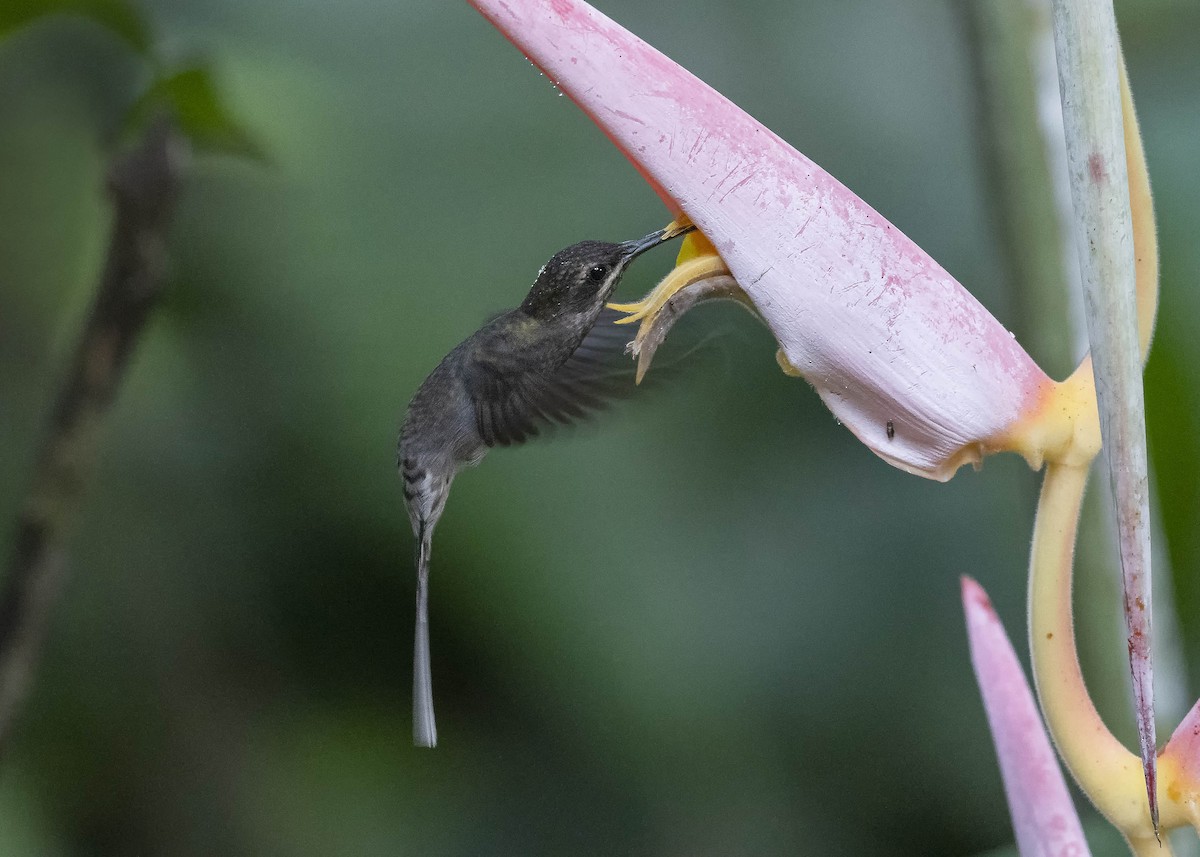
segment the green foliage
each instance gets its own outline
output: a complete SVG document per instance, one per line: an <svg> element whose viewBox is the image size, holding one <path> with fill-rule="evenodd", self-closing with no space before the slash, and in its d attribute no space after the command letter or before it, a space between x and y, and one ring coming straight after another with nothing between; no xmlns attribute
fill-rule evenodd
<svg viewBox="0 0 1200 857"><path fill-rule="evenodd" d="M157 78L130 110L127 127L130 133L140 129L156 115L164 111L171 113L181 129L198 150L243 156L261 162L266 162L265 152L225 106L209 69L201 66L194 66Z"/></svg>
<svg viewBox="0 0 1200 857"><path fill-rule="evenodd" d="M1194 321L1189 319L1185 325L1176 317L1160 313L1158 329L1147 368L1148 433L1152 444L1152 459L1155 463L1162 522L1169 537L1166 546L1174 581L1175 606L1185 641L1189 642L1190 672L1193 679L1200 679L1200 575L1195 574L1200 567L1200 486L1195 476L1200 472L1200 421L1197 417L1196 403L1200 400L1193 354L1185 343L1194 339Z"/></svg>
<svg viewBox="0 0 1200 857"><path fill-rule="evenodd" d="M140 54L150 56L152 43L149 29L139 12L130 4L121 0L5 0L0 5L0 39L16 29L44 17L63 14L82 16L95 22L121 38Z"/></svg>
<svg viewBox="0 0 1200 857"><path fill-rule="evenodd" d="M59 15L77 15L93 21L119 37L141 56L149 61L157 74L150 85L131 106L123 124L127 137L135 134L156 116L164 112L169 113L198 150L243 156L259 162L266 161L265 152L227 107L215 83L210 69L199 64L177 70L163 72L149 28L138 10L124 0L5 0L0 5L0 39L20 28L44 18Z"/></svg>

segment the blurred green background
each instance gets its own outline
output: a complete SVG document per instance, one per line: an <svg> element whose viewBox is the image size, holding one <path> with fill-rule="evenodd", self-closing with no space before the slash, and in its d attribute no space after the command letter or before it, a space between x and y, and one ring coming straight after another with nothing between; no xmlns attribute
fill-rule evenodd
<svg viewBox="0 0 1200 857"><path fill-rule="evenodd" d="M181 64L200 58L270 163L206 154L196 159L173 231L169 295L142 342L112 417L72 546L71 573L34 690L0 774L0 855L788 854L963 855L1011 846L1001 784L966 650L957 577L970 573L986 586L1018 647L1023 650L1025 565L1038 477L1009 455L939 486L889 468L839 427L808 387L778 372L769 336L732 307L707 307L688 319L695 329L723 328L726 358L558 440L496 455L458 480L434 547L432 635L441 745L434 753L410 747L412 543L392 456L407 398L440 357L492 312L516 304L549 254L581 238L628 239L663 225L662 205L603 136L466 3L166 1L141 5L161 52ZM853 3L697 0L684 6L605 0L601 9L709 81L847 184L940 261L1002 320L1020 332L984 174L967 39L958 0ZM148 81L146 64L96 24L63 16L23 28L0 45L0 521L10 521L29 479L32 451L103 259L108 221L102 174L127 109ZM1200 243L1195 240L1200 129L1199 11L1192 1L1117 4L1156 195L1164 267L1159 332L1146 377L1152 451L1190 674L1166 669L1161 740L1200 688L1200 391L1193 369L1200 361ZM666 252L635 265L621 293L638 296L670 267ZM1107 682L1094 688L1102 708L1128 737L1127 689ZM1087 637L1118 663L1125 654L1113 603L1110 623ZM1122 851L1082 801L1098 854Z"/></svg>

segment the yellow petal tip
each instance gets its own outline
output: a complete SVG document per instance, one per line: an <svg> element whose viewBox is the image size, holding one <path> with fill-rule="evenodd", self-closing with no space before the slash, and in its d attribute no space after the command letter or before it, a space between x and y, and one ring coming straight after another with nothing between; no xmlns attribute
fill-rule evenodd
<svg viewBox="0 0 1200 857"><path fill-rule="evenodd" d="M792 365L785 354L782 349L777 349L775 357L777 363L784 374L790 377L801 377L801 372Z"/></svg>

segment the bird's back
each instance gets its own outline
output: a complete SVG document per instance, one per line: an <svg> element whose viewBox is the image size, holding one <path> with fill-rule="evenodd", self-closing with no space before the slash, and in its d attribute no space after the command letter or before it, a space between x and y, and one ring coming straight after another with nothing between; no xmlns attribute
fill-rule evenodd
<svg viewBox="0 0 1200 857"><path fill-rule="evenodd" d="M422 382L409 404L399 437L398 458L402 464L406 459L412 465L432 460L444 460L447 465L459 458L470 458L482 444L474 430L474 408L462 379L470 340L466 340L449 353Z"/></svg>

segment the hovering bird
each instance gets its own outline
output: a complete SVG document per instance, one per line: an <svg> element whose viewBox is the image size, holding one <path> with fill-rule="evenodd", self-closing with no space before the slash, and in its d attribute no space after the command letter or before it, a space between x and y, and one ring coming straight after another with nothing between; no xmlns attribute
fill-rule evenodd
<svg viewBox="0 0 1200 857"><path fill-rule="evenodd" d="M610 358L623 353L630 334L612 323L622 315L604 307L631 262L640 254L695 227L674 224L637 240L618 243L585 241L560 250L542 268L521 306L497 316L453 349L422 383L410 403L398 440L398 466L403 477L405 502L417 542L417 591L414 659L414 744L431 748L437 744L432 695L428 628L428 580L432 532L443 511L453 479L460 469L479 463L491 447L520 444L554 423L567 424L633 387L631 378L622 386L617 379L632 373L616 371Z"/></svg>

